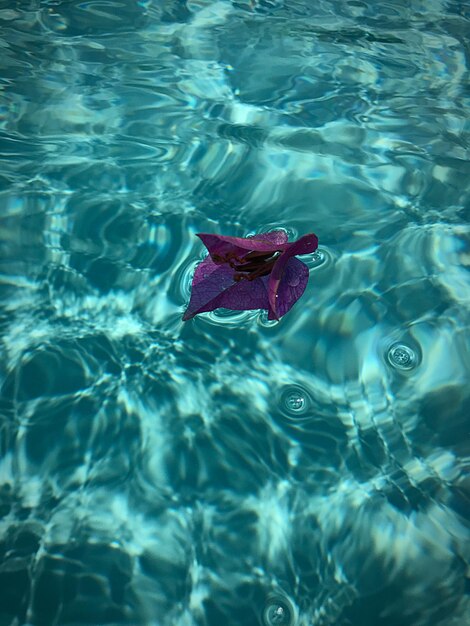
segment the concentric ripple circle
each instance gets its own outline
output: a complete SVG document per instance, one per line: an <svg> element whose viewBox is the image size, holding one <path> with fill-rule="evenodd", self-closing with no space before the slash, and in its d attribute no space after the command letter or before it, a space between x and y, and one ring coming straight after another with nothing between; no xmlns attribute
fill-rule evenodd
<svg viewBox="0 0 470 626"><path fill-rule="evenodd" d="M181 275L179 280L181 296L184 298L182 299L189 301L191 293L191 287L194 274L196 268L200 262L200 259L195 261L193 260L186 264L182 270Z"/></svg>
<svg viewBox="0 0 470 626"><path fill-rule="evenodd" d="M268 597L265 603L262 614L262 620L263 626L294 626L296 623L296 609L290 600L283 595L277 595L277 594Z"/></svg>
<svg viewBox="0 0 470 626"><path fill-rule="evenodd" d="M283 414L290 419L301 419L307 417L312 405L312 401L309 392L301 386L297 384L292 384L284 387L281 391L279 399L280 408Z"/></svg>
<svg viewBox="0 0 470 626"><path fill-rule="evenodd" d="M218 325L222 325L234 328L239 326L246 322L251 321L256 316L257 312L256 310L239 311L223 308L219 308L204 315L204 319L210 323Z"/></svg>
<svg viewBox="0 0 470 626"><path fill-rule="evenodd" d="M258 324L263 327L268 328L270 328L278 325L280 321L280 320L273 319L275 320L269 320L268 317L268 311L266 310L262 310L258 315L257 320Z"/></svg>
<svg viewBox="0 0 470 626"><path fill-rule="evenodd" d="M409 346L403 343L395 343L387 350L387 359L390 365L396 369L404 371L408 371L413 369L419 364L419 354Z"/></svg>
<svg viewBox="0 0 470 626"><path fill-rule="evenodd" d="M309 270L314 270L327 267L331 264L333 260L333 256L331 252L325 247L320 247L312 253L308 255L303 255L299 258L308 266Z"/></svg>

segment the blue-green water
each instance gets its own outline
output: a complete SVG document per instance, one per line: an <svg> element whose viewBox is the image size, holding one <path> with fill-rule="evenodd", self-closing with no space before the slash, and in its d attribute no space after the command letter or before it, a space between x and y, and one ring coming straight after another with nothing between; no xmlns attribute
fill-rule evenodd
<svg viewBox="0 0 470 626"><path fill-rule="evenodd" d="M469 624L470 483L468 478L470 393L469 58L470 9L465 2L433 0L218 0L92 0L0 1L0 322L1 334L0 477L0 626L261 626L465 626ZM243 235L284 227L292 238L313 231L320 237L319 253L303 259L312 270L304 298L278 323L268 322L265 313L219 311L182 323L194 267L205 254L195 232Z"/></svg>

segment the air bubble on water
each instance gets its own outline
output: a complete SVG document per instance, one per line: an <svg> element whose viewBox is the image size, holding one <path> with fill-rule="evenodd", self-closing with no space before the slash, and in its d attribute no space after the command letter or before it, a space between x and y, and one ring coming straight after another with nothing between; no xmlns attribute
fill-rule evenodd
<svg viewBox="0 0 470 626"><path fill-rule="evenodd" d="M295 609L289 600L285 597L278 595L268 597L263 610L262 618L264 626L293 626L295 623Z"/></svg>
<svg viewBox="0 0 470 626"><path fill-rule="evenodd" d="M405 344L399 343L395 343L388 349L387 356L388 362L395 368L401 370L412 370L418 363L418 355L412 348Z"/></svg>

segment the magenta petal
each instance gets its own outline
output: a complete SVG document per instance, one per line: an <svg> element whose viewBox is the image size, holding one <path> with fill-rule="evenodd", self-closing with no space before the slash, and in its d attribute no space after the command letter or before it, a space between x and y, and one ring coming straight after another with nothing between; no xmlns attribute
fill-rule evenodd
<svg viewBox="0 0 470 626"><path fill-rule="evenodd" d="M211 303L222 291L233 284L233 269L228 266L218 265L213 262L210 256L207 256L197 267L194 274L192 284L190 301L183 318L184 321L190 319L200 312L213 310Z"/></svg>
<svg viewBox="0 0 470 626"><path fill-rule="evenodd" d="M209 256L197 266L193 279L190 302L182 320L187 321L199 313L211 311L221 307L237 310L267 309L269 305L267 292L268 276L249 281L233 282L234 270L228 266L215 264Z"/></svg>
<svg viewBox="0 0 470 626"><path fill-rule="evenodd" d="M308 267L302 262L295 258L289 258L284 269L283 275L277 290L276 297L276 308L268 307L268 319L272 320L280 318L288 312L304 292L308 282L309 272Z"/></svg>
<svg viewBox="0 0 470 626"><path fill-rule="evenodd" d="M234 284L232 288L226 290L222 293L218 306L234 310L243 310L266 309L269 307L268 292L268 276L264 276L251 281L243 280Z"/></svg>
<svg viewBox="0 0 470 626"><path fill-rule="evenodd" d="M286 232L282 230L276 230L265 233L258 234L252 237L247 238L249 242L253 241L261 243L266 242L272 244L272 247L277 249L277 246L282 246L288 242L288 236ZM254 250L257 248L253 248Z"/></svg>
<svg viewBox="0 0 470 626"><path fill-rule="evenodd" d="M207 312L222 307L234 310L268 309L268 319L278 319L287 313L304 292L308 281L308 267L294 256L314 252L318 245L318 240L315 234L305 235L295 242L288 243L285 231L273 231L247 238L231 237L202 233L198 235L209 251L209 256L197 266L193 279L190 302L182 320L187 320L202 312Z"/></svg>
<svg viewBox="0 0 470 626"><path fill-rule="evenodd" d="M270 308L270 316L272 313L274 320L284 314L279 314L279 304L280 298L278 298L281 281L287 264L291 258L297 255L310 253L315 251L318 246L318 238L313 234L309 234L302 237L297 241L287 245L285 249L276 261L269 278L269 283L268 292Z"/></svg>
<svg viewBox="0 0 470 626"><path fill-rule="evenodd" d="M274 251L282 249L287 245L288 235L283 231L272 231L272 232L260 234L253 237L246 238L223 236L205 233L198 233L197 235L202 241L208 250L211 256L219 256L223 257L228 254L235 255L241 257L250 251Z"/></svg>

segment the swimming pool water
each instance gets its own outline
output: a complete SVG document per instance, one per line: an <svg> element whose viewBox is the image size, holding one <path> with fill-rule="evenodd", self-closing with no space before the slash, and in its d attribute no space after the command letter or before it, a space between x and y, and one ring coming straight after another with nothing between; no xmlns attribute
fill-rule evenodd
<svg viewBox="0 0 470 626"><path fill-rule="evenodd" d="M468 90L470 10L465 2L434 0L238 0L9 0L0 2L0 626L277 626L464 626L470 623L469 581L470 247L469 94ZM182 323L194 269L205 254L196 231L242 236L284 227L291 239L313 231L320 237L319 252L303 257L311 272L305 295L280 322L268 322L266 312L217 310Z"/></svg>

